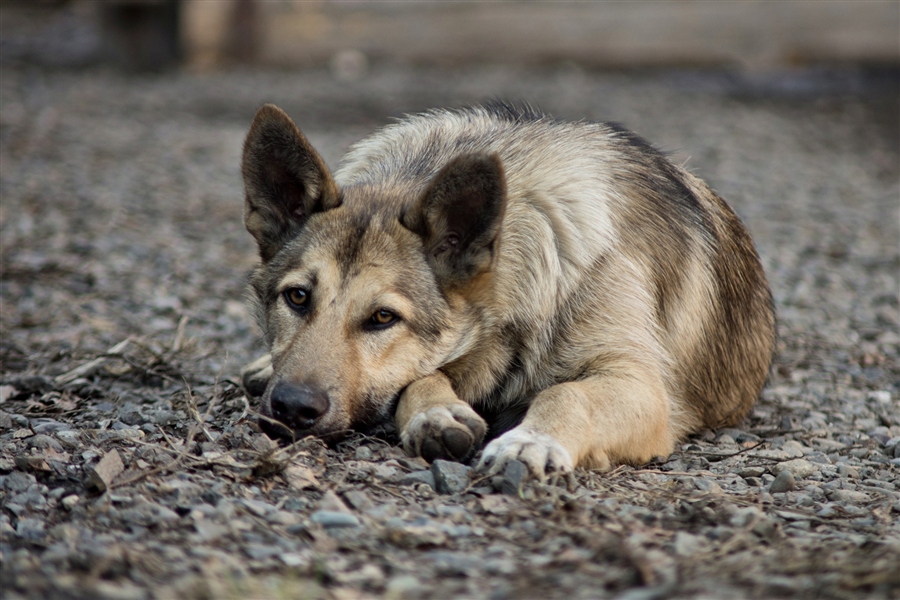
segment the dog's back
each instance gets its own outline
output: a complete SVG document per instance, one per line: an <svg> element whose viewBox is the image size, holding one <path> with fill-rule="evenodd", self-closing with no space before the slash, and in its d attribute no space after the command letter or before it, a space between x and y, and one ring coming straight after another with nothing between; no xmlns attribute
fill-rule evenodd
<svg viewBox="0 0 900 600"><path fill-rule="evenodd" d="M348 153L334 177L340 186L362 185L408 191L394 196L395 206L359 207L359 211L405 211L449 159L464 153L497 153L503 165L507 189L507 202L490 289L479 303L481 322L476 354L465 355L443 368L460 396L512 426L537 392L557 383L573 380L635 358L618 351L623 344L640 349L652 363L664 365L666 390L672 412L670 430L673 439L702 425L716 427L740 421L757 396L769 370L774 342L774 315L768 286L750 237L731 209L701 181L673 164L639 137L612 124L560 122L525 108L496 105L453 111L434 111L404 119L363 140ZM469 290L469 301L480 292Z"/></svg>

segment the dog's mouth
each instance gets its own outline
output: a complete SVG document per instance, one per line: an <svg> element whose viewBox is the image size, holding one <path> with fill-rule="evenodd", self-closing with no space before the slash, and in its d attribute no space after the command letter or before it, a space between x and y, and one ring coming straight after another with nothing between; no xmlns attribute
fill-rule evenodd
<svg viewBox="0 0 900 600"><path fill-rule="evenodd" d="M329 430L320 428L317 423L308 428L295 428L273 417L267 403L263 401L257 420L260 429L270 438L291 443L310 436L314 436L324 441L330 446L335 445L355 433L388 440L393 439L399 439L394 420L394 416L399 399L403 390L399 390L389 401L380 403L366 403L370 406L379 406L378 410L367 411L354 421L352 428Z"/></svg>

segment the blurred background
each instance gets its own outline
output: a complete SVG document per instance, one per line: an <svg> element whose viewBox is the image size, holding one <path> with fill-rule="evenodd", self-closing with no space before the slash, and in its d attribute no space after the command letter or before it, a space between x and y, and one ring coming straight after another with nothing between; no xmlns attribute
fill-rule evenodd
<svg viewBox="0 0 900 600"><path fill-rule="evenodd" d="M553 64L563 62L602 68L691 67L737 68L760 71L822 64L841 65L896 66L900 60L900 6L896 1L728 2L689 0L614 2L453 1L309 0L4 0L0 9L0 53L4 62L27 61L57 66L81 66L109 62L130 69L159 69L179 64L199 70L237 63L285 67L330 66L344 76L353 77L375 61L444 66L471 63Z"/></svg>

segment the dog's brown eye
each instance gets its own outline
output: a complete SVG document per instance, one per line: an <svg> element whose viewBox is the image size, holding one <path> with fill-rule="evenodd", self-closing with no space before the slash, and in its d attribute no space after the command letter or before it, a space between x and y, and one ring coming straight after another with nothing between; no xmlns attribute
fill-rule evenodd
<svg viewBox="0 0 900 600"><path fill-rule="evenodd" d="M308 302L309 294L307 291L301 288L290 288L284 292L285 299L290 308L300 311L306 310Z"/></svg>
<svg viewBox="0 0 900 600"><path fill-rule="evenodd" d="M380 309L373 314L369 321L370 328L381 329L388 327L396 322L398 319L397 315L386 309Z"/></svg>

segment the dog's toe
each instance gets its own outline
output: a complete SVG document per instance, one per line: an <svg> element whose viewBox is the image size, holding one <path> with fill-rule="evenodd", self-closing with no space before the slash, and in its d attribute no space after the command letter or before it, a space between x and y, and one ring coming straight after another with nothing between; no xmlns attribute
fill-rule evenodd
<svg viewBox="0 0 900 600"><path fill-rule="evenodd" d="M573 462L568 451L552 436L523 427L518 427L492 441L485 449L477 469L489 475L500 473L511 460L519 460L527 466L532 475L541 481L545 481L548 475L565 475L573 471Z"/></svg>

